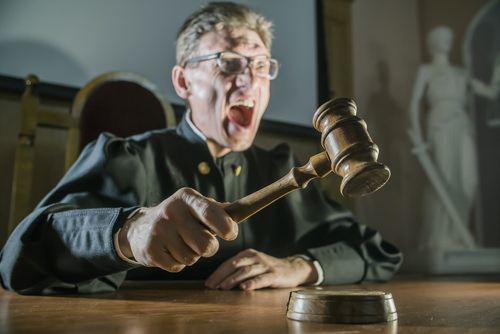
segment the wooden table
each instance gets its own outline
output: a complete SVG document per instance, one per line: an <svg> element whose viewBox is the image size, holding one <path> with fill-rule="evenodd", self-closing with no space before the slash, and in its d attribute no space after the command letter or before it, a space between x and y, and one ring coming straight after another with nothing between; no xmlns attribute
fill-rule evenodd
<svg viewBox="0 0 500 334"><path fill-rule="evenodd" d="M366 325L349 325L306 323L288 320L285 315L290 289L263 290L250 292L236 291L213 291L204 289L201 282L170 283L166 282L139 283L135 282L126 283L118 292L85 296L23 296L0 290L0 333L124 333L128 334L167 333L250 333L254 334L277 333L460 333L500 333L500 277L484 277L480 278L415 279L400 279L384 284L367 284L336 287L332 289L373 289L391 292L395 299L399 320L391 323Z"/></svg>

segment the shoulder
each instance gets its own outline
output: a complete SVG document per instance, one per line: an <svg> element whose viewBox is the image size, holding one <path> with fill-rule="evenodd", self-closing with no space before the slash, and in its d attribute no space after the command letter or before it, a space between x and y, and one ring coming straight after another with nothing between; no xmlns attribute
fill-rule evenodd
<svg viewBox="0 0 500 334"><path fill-rule="evenodd" d="M103 154L106 158L110 158L124 154L142 154L152 150L163 149L167 146L174 146L181 144L186 140L177 134L175 129L158 129L135 135L126 138L117 136L107 132L101 133L95 141L87 145L81 154Z"/></svg>

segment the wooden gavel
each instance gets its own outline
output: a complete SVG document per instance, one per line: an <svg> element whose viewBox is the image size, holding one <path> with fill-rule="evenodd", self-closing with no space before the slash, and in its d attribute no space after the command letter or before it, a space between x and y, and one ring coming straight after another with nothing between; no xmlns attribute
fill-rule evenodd
<svg viewBox="0 0 500 334"><path fill-rule="evenodd" d="M321 133L321 142L325 151L312 156L304 166L292 168L286 175L269 185L228 205L225 209L235 222L241 222L295 189L304 188L313 179L326 176L332 171L343 178L340 189L342 195L348 197L364 196L377 190L385 184L391 175L388 167L376 161L379 153L378 147L371 139L367 131L366 123L360 118L356 116L356 104L352 99L344 98L338 98L325 103L318 108L313 117L313 127Z"/></svg>

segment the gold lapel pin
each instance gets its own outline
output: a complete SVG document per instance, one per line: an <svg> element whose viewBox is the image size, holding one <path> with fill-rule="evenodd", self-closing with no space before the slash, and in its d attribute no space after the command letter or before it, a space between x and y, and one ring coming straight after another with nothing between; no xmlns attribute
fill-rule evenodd
<svg viewBox="0 0 500 334"><path fill-rule="evenodd" d="M233 165L232 168L235 175L238 176L241 174L242 166L240 165Z"/></svg>
<svg viewBox="0 0 500 334"><path fill-rule="evenodd" d="M203 162L205 161L198 163L198 171L203 175L208 175L210 172L210 167L207 162Z"/></svg>

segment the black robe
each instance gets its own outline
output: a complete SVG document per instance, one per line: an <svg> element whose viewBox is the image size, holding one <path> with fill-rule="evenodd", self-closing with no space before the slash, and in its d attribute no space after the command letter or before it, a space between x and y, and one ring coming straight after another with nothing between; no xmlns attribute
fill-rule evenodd
<svg viewBox="0 0 500 334"><path fill-rule="evenodd" d="M184 120L177 128L152 131L125 139L104 134L85 148L78 160L59 183L13 231L0 254L0 277L3 288L22 293L95 292L116 290L126 277L140 279L205 279L225 260L246 248L252 248L277 257L305 254L319 261L324 271L324 284L335 284L359 282L365 280L389 280L400 266L403 257L397 248L382 239L379 233L369 227L356 223L349 212L336 203L328 202L313 183L304 189L293 192L240 224L240 233L235 241L220 240L220 248L215 256L201 259L194 265L178 273L169 273L156 268L136 267L118 258L113 245L113 235L130 212L139 206L155 206L182 187L190 187L221 202L231 202L272 183L296 165L288 146L283 144L269 151L254 146L243 152L232 152L221 158L213 159L205 143ZM200 172L199 163L205 163L209 167Z"/></svg>

